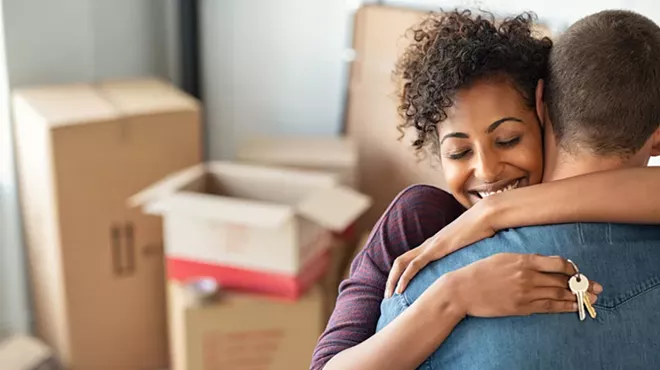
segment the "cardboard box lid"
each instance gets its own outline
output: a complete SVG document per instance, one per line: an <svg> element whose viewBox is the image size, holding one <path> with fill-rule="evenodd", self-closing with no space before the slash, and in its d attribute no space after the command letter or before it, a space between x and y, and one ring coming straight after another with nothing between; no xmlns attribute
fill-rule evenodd
<svg viewBox="0 0 660 370"><path fill-rule="evenodd" d="M21 370L36 369L52 356L53 354L50 348L40 341L34 338L23 335L16 335L4 341L0 342L0 364L3 370Z"/></svg>
<svg viewBox="0 0 660 370"><path fill-rule="evenodd" d="M296 214L306 217L322 226L338 232L342 231L361 215L372 204L370 198L349 188L337 185L337 179L335 175L218 161L195 166L169 176L130 198L129 206L142 206L145 212L153 214L183 213L190 216L258 227L278 227ZM184 188L207 173L229 184L227 188L245 192L237 197L236 194L216 195L190 191ZM256 195L255 199L250 199L246 194Z"/></svg>
<svg viewBox="0 0 660 370"><path fill-rule="evenodd" d="M195 111L199 110L199 102L191 96L177 89L169 83L156 79L141 79L137 80L115 81L106 81L97 85L100 93L122 113L126 115L138 115L182 111Z"/></svg>
<svg viewBox="0 0 660 370"><path fill-rule="evenodd" d="M255 137L245 140L237 150L237 159L242 161L278 165L285 165L307 167L326 167L353 168L357 163L357 152L354 140L344 137L313 137L298 136L294 137Z"/></svg>
<svg viewBox="0 0 660 370"><path fill-rule="evenodd" d="M364 195L344 186L337 186L331 188L321 189L305 199L297 207L298 213L316 222L320 225L333 231L342 232L371 206L371 199Z"/></svg>
<svg viewBox="0 0 660 370"><path fill-rule="evenodd" d="M13 100L15 105L21 107L28 107L50 127L56 127L88 123L95 123L119 119L119 114L113 105L102 97L91 85L83 84L62 86L50 86L18 89L13 92Z"/></svg>

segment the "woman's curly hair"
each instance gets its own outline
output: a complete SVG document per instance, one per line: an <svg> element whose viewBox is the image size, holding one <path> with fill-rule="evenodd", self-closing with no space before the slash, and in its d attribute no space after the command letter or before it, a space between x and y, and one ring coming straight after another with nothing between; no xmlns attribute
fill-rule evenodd
<svg viewBox="0 0 660 370"><path fill-rule="evenodd" d="M418 155L427 144L435 152L438 148L438 124L447 118L447 109L453 105L456 93L477 81L486 78L507 78L517 89L530 107L534 107L535 91L538 80L545 77L552 41L548 38L535 38L532 33L535 15L531 13L524 13L496 24L492 14L474 15L468 10L432 14L411 30L414 37L412 43L406 50L397 63L395 75L403 85L398 110L404 121L397 127L403 136L406 129L414 126L417 136L412 144Z"/></svg>

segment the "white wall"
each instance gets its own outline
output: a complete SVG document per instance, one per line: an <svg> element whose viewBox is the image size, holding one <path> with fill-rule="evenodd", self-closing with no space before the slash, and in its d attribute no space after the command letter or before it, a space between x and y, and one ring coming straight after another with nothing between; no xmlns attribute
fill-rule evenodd
<svg viewBox="0 0 660 370"><path fill-rule="evenodd" d="M175 55L169 51L175 40L171 28L175 16L173 0L4 0L2 19L7 62L0 75L0 135L0 155L2 167L0 173L0 318L0 333L4 329L27 331L29 327L29 306L27 299L20 229L16 199L16 189L10 137L11 133L8 116L7 91L15 86L81 82L105 79L151 76L167 77L174 74L176 67ZM0 68L5 65L0 57Z"/></svg>

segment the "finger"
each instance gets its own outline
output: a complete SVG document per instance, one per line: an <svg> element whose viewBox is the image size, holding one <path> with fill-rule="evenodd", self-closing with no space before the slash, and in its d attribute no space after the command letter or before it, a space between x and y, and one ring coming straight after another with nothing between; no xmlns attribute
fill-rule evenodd
<svg viewBox="0 0 660 370"><path fill-rule="evenodd" d="M576 296L567 288L547 287L539 287L531 290L528 294L528 300L531 302L543 300L568 301L572 302L576 302L577 300Z"/></svg>
<svg viewBox="0 0 660 370"><path fill-rule="evenodd" d="M388 276L386 284L385 294L385 298L390 298L393 294L397 283L401 275L407 266L408 264L406 260L407 258L405 254L395 259L395 260Z"/></svg>
<svg viewBox="0 0 660 370"><path fill-rule="evenodd" d="M590 285L588 291L593 293L598 294L602 293L603 289L602 285L594 281L590 281Z"/></svg>
<svg viewBox="0 0 660 370"><path fill-rule="evenodd" d="M541 272L537 272L532 275L532 283L537 287L552 287L563 288L567 289L568 287L569 276L563 274L549 273Z"/></svg>
<svg viewBox="0 0 660 370"><path fill-rule="evenodd" d="M417 257L410 262L404 271L399 280L396 290L397 293L401 294L407 287L409 283L420 270L424 267L430 262L430 258L426 254L422 253Z"/></svg>
<svg viewBox="0 0 660 370"><path fill-rule="evenodd" d="M527 255L528 261L530 268L543 272L555 273L559 273L571 276L575 274L575 271L572 265L565 259L559 256Z"/></svg>
<svg viewBox="0 0 660 370"><path fill-rule="evenodd" d="M548 299L544 300L538 300L534 301L529 304L530 313L556 313L573 312L577 311L577 301L568 302L570 301L563 301Z"/></svg>

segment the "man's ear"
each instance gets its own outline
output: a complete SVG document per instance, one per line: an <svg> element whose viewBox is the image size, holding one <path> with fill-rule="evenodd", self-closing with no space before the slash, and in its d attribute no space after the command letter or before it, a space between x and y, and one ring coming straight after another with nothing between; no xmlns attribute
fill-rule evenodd
<svg viewBox="0 0 660 370"><path fill-rule="evenodd" d="M536 112L540 122L543 127L545 118L545 108L543 92L544 92L544 80L539 78L535 92L535 102Z"/></svg>
<svg viewBox="0 0 660 370"><path fill-rule="evenodd" d="M651 151L650 155L653 156L660 156L660 128L659 126L653 134L651 139L652 141Z"/></svg>

